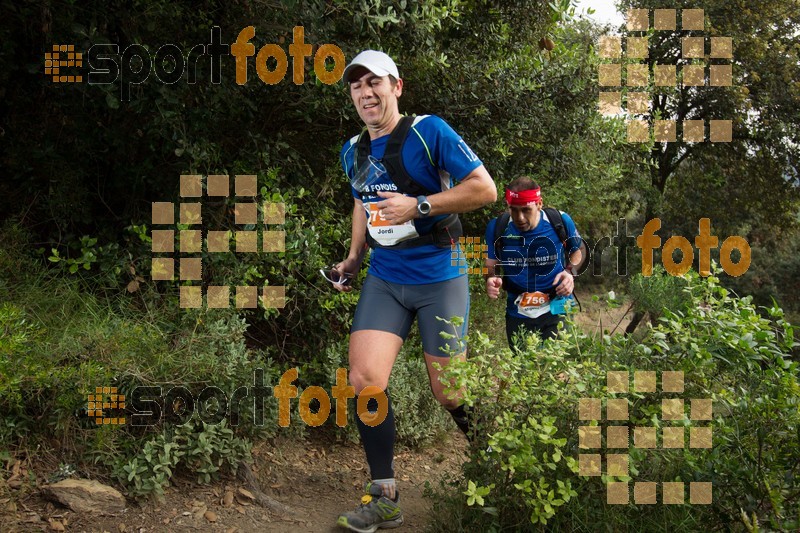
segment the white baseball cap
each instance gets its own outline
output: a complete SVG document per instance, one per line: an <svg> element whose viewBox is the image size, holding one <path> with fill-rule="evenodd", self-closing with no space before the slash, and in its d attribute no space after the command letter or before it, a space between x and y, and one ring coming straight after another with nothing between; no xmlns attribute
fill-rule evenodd
<svg viewBox="0 0 800 533"><path fill-rule="evenodd" d="M396 64L388 55L383 52L372 50L365 50L358 54L345 69L342 78L346 84L350 82L349 76L357 67L364 67L377 76L381 76L391 75L399 79L400 77Z"/></svg>

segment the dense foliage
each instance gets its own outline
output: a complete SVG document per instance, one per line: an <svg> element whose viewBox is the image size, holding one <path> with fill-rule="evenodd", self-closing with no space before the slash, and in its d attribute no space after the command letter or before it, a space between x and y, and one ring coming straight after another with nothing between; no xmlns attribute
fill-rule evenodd
<svg viewBox="0 0 800 533"><path fill-rule="evenodd" d="M569 3L464 1L418 2L253 2L231 10L184 2L86 3L79 5L3 4L8 22L2 73L2 127L11 134L2 160L10 178L0 184L0 210L33 232L43 255L73 271L106 275L97 285L115 292L137 280L138 297L146 301L146 293L172 294L176 286L148 281L151 201L177 201L179 174L258 174L258 188L265 199L286 203L286 252L250 258L205 255L203 283L286 284L289 296L286 310L259 318L250 313L251 335L282 360L302 361L322 356L331 335L344 332L354 298L325 295L316 269L343 256L349 234L349 190L338 166L338 148L360 128L343 84L325 85L315 77L311 60L306 60L305 83L264 84L255 74L251 57L249 82L236 85L232 56L221 58L221 84L211 83L208 60L197 62L197 83L188 83L189 69L175 85L162 84L154 77L131 88L129 101L121 100L121 81L108 85L54 84L41 74L42 53L53 43L68 42L85 51L93 44L143 45L153 53L164 43L174 43L184 51L210 40L212 25L221 27L221 42L231 44L244 26L255 25L255 49L269 43L289 46L294 26L303 25L307 44L338 44L348 59L365 47L383 48L395 57L405 82L401 112L440 114L462 134L500 184L528 171L552 191L548 200L576 214L580 224L603 232L613 218L633 206L626 191L636 165L624 144L621 124L602 121L594 111L596 95L592 52L597 31L589 25L569 29L556 23L569 18ZM232 199L213 199L203 204L204 226L213 229L233 228ZM464 218L468 234L481 235L489 210ZM553 51L541 50L537 42L548 34L556 40Z"/></svg>
<svg viewBox="0 0 800 533"><path fill-rule="evenodd" d="M43 56L56 43L71 43L84 52L94 44L141 45L153 53L166 43L188 51L220 28L221 42L232 44L243 27L254 25L256 50L272 42L288 50L296 26L304 26L306 44L338 44L348 60L365 47L386 50L396 59L405 83L401 112L442 115L485 162L499 187L525 173L542 183L546 203L568 212L591 243L613 234L621 217L634 235L649 215L664 219L663 233L695 237L699 217L710 217L715 235L745 235L753 250L751 270L736 280L634 276L626 287L637 311L649 314L652 323L629 338L605 335L594 338L576 328L543 350L533 341L526 355L510 354L480 331L502 338L501 315L474 302L472 359L457 375L468 387L482 426L463 477L438 495L442 520L455 529L551 527L558 529L663 529L668 524L724 529L758 521L772 529L797 529L798 358L790 327L773 299L789 312L799 312L797 242L798 2L702 1L712 34L734 36L734 87L702 91L655 89L658 116L687 113L706 118L735 116L733 144L627 144L624 120L597 114L597 40L607 29L576 18L570 1L408 0L196 2L168 1L0 2L0 129L3 175L0 185L0 457L50 449L83 473L118 481L133 496L159 495L178 472L205 483L249 458L250 442L283 432L299 438L312 431L295 420L288 429L278 429L276 401L269 396L262 425L245 409L236 424L185 423L178 404L161 402L162 418L153 427L97 427L86 415L86 394L101 383L129 394L138 386L184 387L195 396L211 384L230 394L262 370L266 384L275 384L286 368L299 368L298 388L334 385L336 368L346 366L348 331L357 294L334 293L316 270L344 256L350 235L350 189L339 167L338 149L361 128L343 84L326 85L317 78L311 58L304 65L305 83L262 84L250 59L247 84L235 83L233 57L221 58L221 83L213 83L207 59L171 85L154 78L131 86L52 83L42 72ZM605 506L603 480L576 477L578 398L602 392L606 369L667 369L686 371L688 396L715 398L714 450L632 452L637 479L714 480L715 503L703 508ZM260 199L286 205L285 252L257 254L203 254L203 284L286 285L288 298L283 310L179 310L179 281L151 281L151 201L177 202L180 174L256 174ZM452 426L429 392L415 331L395 366L391 384L401 444L424 445ZM210 198L203 204L204 229L235 229L234 198ZM650 63L668 59L681 44L675 32L652 35ZM657 396L630 398L631 423L655 423ZM617 289L640 265L631 245L627 271L579 278ZM463 216L467 235L481 235L500 204ZM347 428L323 427L336 438L356 438L352 417ZM670 7L669 2L621 1L622 7ZM476 276L472 294L483 289ZM613 264L613 246L604 258Z"/></svg>
<svg viewBox="0 0 800 533"><path fill-rule="evenodd" d="M797 38L800 27L800 3L796 0L705 0L689 4L667 0L623 0L617 3L621 13L633 8L650 11L651 29L655 9L677 9L676 30L652 30L634 34L648 37L648 56L643 61L651 71L656 64L677 65L677 86L657 87L651 74L648 91L651 95L648 113L635 116L651 122L656 119L678 121L677 142L651 142L641 145L648 148L648 186L639 190L645 202L644 220L659 217L663 220L662 237L677 234L693 238L700 218L711 218L713 232L722 241L732 234L747 238L759 263L753 262L755 271L743 279L724 281L740 293L753 294L763 306L776 297L788 312L797 313L800 309L792 281L799 275L794 255L783 250L796 248L800 192L800 150L796 141L800 133L800 43ZM732 142L683 142L681 122L685 120L732 120ZM705 31L681 31L681 12L687 8L703 8ZM682 82L685 65L705 65L706 87L683 86ZM704 37L705 49L703 58L689 59L683 56L683 37ZM731 86L713 86L709 65L731 65ZM731 37L732 59L712 57L710 47L712 38Z"/></svg>
<svg viewBox="0 0 800 533"><path fill-rule="evenodd" d="M477 437L462 475L451 482L467 497L455 498L449 490L436 495L438 524L443 530L488 531L528 528L532 522L559 531L619 530L658 531L680 524L681 530L751 530L755 523L772 530L796 530L800 525L798 511L798 450L800 446L800 387L798 369L798 348L793 329L777 306L767 310L767 317L761 317L749 298L734 298L714 276L704 280L692 274L684 280L688 304L664 313L640 338L602 335L593 338L574 326L566 329L558 340L541 346L532 336L526 353L518 354L497 347L487 336L478 333L473 340L473 358L453 371L453 377L470 391L468 401L474 406L479 422ZM635 426L679 427L688 435L695 427L711 425L713 448L693 448L671 449L659 447L652 449L630 448L629 476L607 477L605 460L601 477L578 477L579 453L608 453L604 450L583 450L578 447L579 425L603 426L626 425L633 444ZM712 505L607 505L605 483L609 481L644 481L709 481L714 484ZM579 399L586 398L627 398L629 422L588 422L579 420ZM608 370L627 370L632 379L636 371L657 371L658 393L609 394L605 386ZM709 422L690 420L691 401L685 399L685 411L675 422L663 419L662 398L712 398L714 418ZM662 371L683 371L685 392L677 396L660 390Z"/></svg>
<svg viewBox="0 0 800 533"><path fill-rule="evenodd" d="M81 472L97 469L92 475L117 479L133 497L161 495L174 475L184 474L204 484L226 472L235 472L240 461L248 461L251 442L284 434L298 439L312 431L325 432L341 439L357 439L352 401L346 427L336 428L333 413L319 431L305 426L299 418L295 399L289 427L278 426L278 403L271 391L289 365L278 365L265 351L245 346L246 321L235 311L187 312L153 300L145 311L126 299L105 299L86 293L84 283L48 273L32 258L22 233L6 227L0 234L0 410L0 449L21 453L58 443L59 455L64 464L78 465ZM392 376L400 445L428 444L451 424L430 393L424 363L411 349L404 350ZM347 366L347 338L333 340L324 355L325 364L311 359L299 365L298 396L311 383L329 391L336 382L335 369ZM96 425L93 417L87 416L87 397L98 386L113 386L128 399L128 409L112 411L107 416L128 416L126 426ZM253 393L234 407L234 393L240 387L266 386L263 400L258 404ZM213 387L223 393L215 400L201 401L201 394ZM137 396L157 403L136 403ZM146 410L160 415L144 418Z"/></svg>

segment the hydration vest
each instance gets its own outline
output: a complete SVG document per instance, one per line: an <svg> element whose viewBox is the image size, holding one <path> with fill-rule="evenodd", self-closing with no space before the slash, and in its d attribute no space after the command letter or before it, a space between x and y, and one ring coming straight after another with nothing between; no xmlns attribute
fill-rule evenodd
<svg viewBox="0 0 800 533"><path fill-rule="evenodd" d="M390 135L386 147L382 162L391 181L395 183L401 193L408 194L415 197L423 195L428 196L434 193L421 185L411 177L406 169L402 159L402 150L408 135L415 121L415 117L403 116ZM429 233L388 246L382 245L373 239L368 230L366 236L367 242L371 248L403 249L431 244L441 248L450 248L463 233L461 222L457 214L451 214L436 222ZM355 162L354 175L359 167L368 163L368 158L371 153L371 140L366 129L358 136Z"/></svg>
<svg viewBox="0 0 800 533"><path fill-rule="evenodd" d="M566 228L563 222L563 218L559 210L551 207L543 207L542 210L547 216L548 220L553 227L564 249L563 260L567 260L567 242L568 237ZM494 246L495 258L502 263L501 253L503 249L506 237L504 233L510 221L510 214L505 212L494 220L496 220L494 231ZM513 293L520 294L528 291L526 289L515 283L508 277L503 277L503 288ZM555 294L554 289L551 293Z"/></svg>

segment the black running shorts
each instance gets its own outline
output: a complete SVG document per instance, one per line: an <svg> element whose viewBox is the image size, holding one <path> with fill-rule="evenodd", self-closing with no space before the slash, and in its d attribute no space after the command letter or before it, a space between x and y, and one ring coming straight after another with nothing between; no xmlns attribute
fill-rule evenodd
<svg viewBox="0 0 800 533"><path fill-rule="evenodd" d="M372 275L368 275L361 290L361 294L356 310L351 332L362 330L376 330L390 332L405 340L415 317L419 317L418 325L425 354L448 358L451 354L459 354L465 350L469 308L468 276L462 276L441 282L417 285L399 284L385 281ZM457 328L436 317L449 320L454 316L463 317L463 324ZM443 331L456 336L446 340L439 334Z"/></svg>

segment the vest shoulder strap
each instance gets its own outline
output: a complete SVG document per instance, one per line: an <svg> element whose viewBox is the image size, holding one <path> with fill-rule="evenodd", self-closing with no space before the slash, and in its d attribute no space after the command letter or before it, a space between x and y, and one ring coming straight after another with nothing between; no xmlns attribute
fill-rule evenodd
<svg viewBox="0 0 800 533"><path fill-rule="evenodd" d="M568 238L567 232L560 211L551 207L544 207L543 210L546 213L548 220L553 227L560 241L564 246ZM500 261L500 252L502 249L502 241L504 232L507 227L510 220L510 213L505 212L498 217L494 230L494 241L495 257Z"/></svg>
<svg viewBox="0 0 800 533"><path fill-rule="evenodd" d="M503 248L503 236L504 232L507 227L510 220L510 214L506 211L496 218L496 221L494 229L494 238L493 242L495 259L502 262L502 260L500 253Z"/></svg>
<svg viewBox="0 0 800 533"><path fill-rule="evenodd" d="M421 117L403 116L389 137L382 161L390 178L397 186L399 191L413 196L430 195L434 192L422 186L412 178L405 167L402 157L402 150L409 132L413 125L417 123ZM371 153L371 139L365 129L359 137L357 142L356 165L357 169L366 163Z"/></svg>
<svg viewBox="0 0 800 533"><path fill-rule="evenodd" d="M405 167L402 157L402 149L412 128L429 115L421 116L403 116L400 120L388 139L382 162L390 179L394 182L400 192L414 196L435 194L434 192L422 186L412 178ZM390 246L383 246L373 240L367 228L366 236L368 244L374 248L379 247L397 249L401 249L419 246L427 244L433 244L441 248L451 247L463 233L462 225L457 214L451 214L435 224L430 233ZM360 135L351 139L351 144L355 143L357 147L356 158L356 171L362 165L367 164L368 158L371 154L371 140L365 128ZM429 161L433 164L428 146L418 132L413 130L419 137L426 151Z"/></svg>
<svg viewBox="0 0 800 533"><path fill-rule="evenodd" d="M559 239L566 248L566 242L568 238L567 231L563 221L563 218L559 210L551 207L544 207L543 210L546 214L550 223L553 227Z"/></svg>

